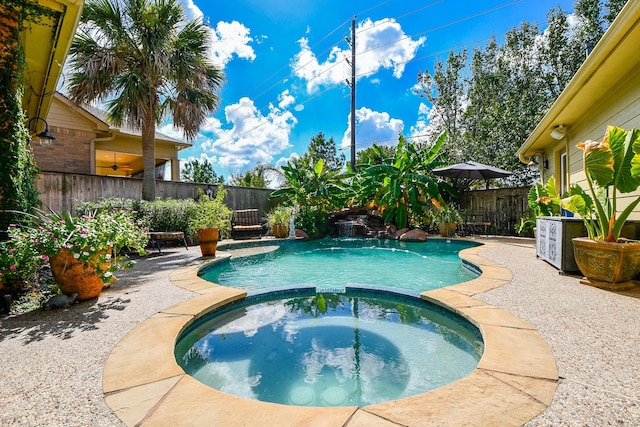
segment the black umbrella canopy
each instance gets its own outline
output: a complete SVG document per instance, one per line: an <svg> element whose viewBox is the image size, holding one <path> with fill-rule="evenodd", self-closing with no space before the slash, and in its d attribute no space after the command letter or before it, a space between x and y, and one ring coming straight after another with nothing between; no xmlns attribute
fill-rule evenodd
<svg viewBox="0 0 640 427"><path fill-rule="evenodd" d="M480 179L503 178L512 175L511 172L498 168L480 163L471 161L466 161L468 162L460 163L445 167L433 169L431 172L436 175L445 177L454 178L473 179L471 180Z"/></svg>

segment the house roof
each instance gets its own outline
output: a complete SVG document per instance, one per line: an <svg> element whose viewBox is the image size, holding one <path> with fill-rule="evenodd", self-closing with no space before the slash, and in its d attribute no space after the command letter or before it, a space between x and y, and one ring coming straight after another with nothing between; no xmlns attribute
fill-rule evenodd
<svg viewBox="0 0 640 427"><path fill-rule="evenodd" d="M24 31L21 32L22 44L26 62L25 79L25 91L23 101L23 107L26 111L28 119L38 117L43 118L47 116L59 79L62 73L62 69L81 16L84 0L34 0L41 6L56 13L51 17L41 17L35 22L28 22Z"/></svg>
<svg viewBox="0 0 640 427"><path fill-rule="evenodd" d="M576 123L617 84L619 80L633 69L637 68L640 55L640 2L634 1L629 1L578 70L575 75L518 151L519 158L524 163L530 162L527 158L544 151L544 148L556 142L550 135L551 131L558 125L563 125L569 129Z"/></svg>
<svg viewBox="0 0 640 427"><path fill-rule="evenodd" d="M118 128L109 123L107 116L107 112L96 107L85 105L76 105L67 97L61 93L57 92L55 96L64 103L76 109L81 114L97 124L99 130L106 132L118 132L123 135L141 137L141 131L125 126ZM166 135L156 131L155 136L156 140L173 144L180 147L179 149L187 148L192 146L192 144Z"/></svg>

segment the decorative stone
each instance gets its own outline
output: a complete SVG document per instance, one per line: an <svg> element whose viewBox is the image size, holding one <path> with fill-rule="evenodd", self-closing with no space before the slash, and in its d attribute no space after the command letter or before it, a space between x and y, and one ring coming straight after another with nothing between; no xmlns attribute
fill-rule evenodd
<svg viewBox="0 0 640 427"><path fill-rule="evenodd" d="M400 237L401 236L409 231L409 228L404 228L400 229L390 235L390 239L393 239L398 240Z"/></svg>
<svg viewBox="0 0 640 427"><path fill-rule="evenodd" d="M428 234L424 231L420 229L414 229L402 234L399 238L399 240L404 241L416 241L423 242L427 240Z"/></svg>
<svg viewBox="0 0 640 427"><path fill-rule="evenodd" d="M78 295L77 293L73 293L69 296L63 294L51 297L44 305L45 310L62 308L67 309L76 299Z"/></svg>
<svg viewBox="0 0 640 427"><path fill-rule="evenodd" d="M297 229L296 228L295 233L296 238L301 238L305 240L308 240L309 238L308 234L303 230L299 229Z"/></svg>

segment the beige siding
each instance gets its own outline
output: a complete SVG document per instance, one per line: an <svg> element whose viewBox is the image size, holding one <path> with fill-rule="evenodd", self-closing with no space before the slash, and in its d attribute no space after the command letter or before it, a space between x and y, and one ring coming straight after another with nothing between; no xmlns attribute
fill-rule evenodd
<svg viewBox="0 0 640 427"><path fill-rule="evenodd" d="M615 125L627 129L640 128L640 69L636 69L623 78L617 86L615 91L611 92L604 98L593 104L598 107L592 110L590 114L584 116L570 131L568 135L569 146L570 182L580 184L585 190L588 188L583 171L582 158L582 151L576 148L577 143L586 140L602 140L607 125ZM640 195L640 190L638 192L618 195L618 211L621 211ZM640 220L640 212L637 208L629 219Z"/></svg>

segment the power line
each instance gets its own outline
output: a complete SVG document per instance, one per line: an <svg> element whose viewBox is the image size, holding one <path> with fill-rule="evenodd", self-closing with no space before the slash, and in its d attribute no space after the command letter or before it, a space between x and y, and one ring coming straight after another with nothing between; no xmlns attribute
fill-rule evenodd
<svg viewBox="0 0 640 427"><path fill-rule="evenodd" d="M522 0L515 0L477 13L433 28L404 37L395 41L383 44L356 54L359 55L382 47L401 42L403 40L440 29L463 22L520 2ZM262 95L270 90L274 87L284 82L298 71L299 71L314 61L308 61L308 62L296 68L285 78L275 83L257 95L254 99ZM262 123L250 129L235 137L230 138L220 143L223 145L247 134L265 125L269 121L263 121ZM442 2L442 0L441 0L422 6L404 14L398 16L398 18L404 17ZM313 77L307 80L307 83L318 78L323 74L346 61L342 59ZM296 105L303 105L338 86L336 83L325 90ZM325 40L332 34L344 26L347 21L345 21L325 36L318 42L314 46ZM430 57L440 53L440 52L401 62L397 64L403 64L412 62ZM386 3L391 0L387 0L373 7L366 10L368 11L374 9ZM377 70L372 70L365 73L360 73L355 77L360 77L374 72ZM336 46L340 42L336 42L324 51L325 52ZM242 103L232 111L234 112L246 105ZM478 41L466 44L476 44ZM367 30L375 27L373 26L366 29ZM284 66L278 72L285 68Z"/></svg>

